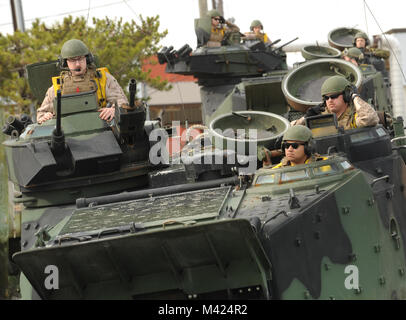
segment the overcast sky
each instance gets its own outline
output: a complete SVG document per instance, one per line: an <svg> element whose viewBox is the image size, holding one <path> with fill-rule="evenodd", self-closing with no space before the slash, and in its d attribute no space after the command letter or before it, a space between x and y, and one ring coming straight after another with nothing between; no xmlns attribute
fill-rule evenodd
<svg viewBox="0 0 406 320"><path fill-rule="evenodd" d="M337 1L325 0L258 0L254 1L238 0L223 0L225 18L233 17L242 32L248 31L251 21L255 19L261 20L267 33L271 40L281 39L281 44L299 36L299 42L326 42L329 31L339 27L354 27L365 30L370 36L381 33L380 28L385 32L393 28L406 28L406 21L405 17L406 1L402 0L341 0ZM160 15L161 30L168 29L168 35L160 44L165 45L173 45L176 49L187 43L195 49L196 39L194 31L194 19L199 17L198 0L82 0L22 0L26 28L30 28L32 22L35 18L39 18L47 24L51 24L57 20L62 20L70 11L73 16L82 15L89 18L89 24L92 17L104 18L106 15L110 18L121 17L125 20L132 20L139 21L138 15L147 16ZM10 4L10 0L0 0L0 33L13 33ZM211 0L207 0L208 5L211 10Z"/></svg>

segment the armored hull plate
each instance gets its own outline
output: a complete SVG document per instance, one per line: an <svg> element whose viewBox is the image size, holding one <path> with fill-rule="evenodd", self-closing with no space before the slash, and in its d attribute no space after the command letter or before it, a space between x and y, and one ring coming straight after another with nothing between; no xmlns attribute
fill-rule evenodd
<svg viewBox="0 0 406 320"><path fill-rule="evenodd" d="M218 214L225 197L231 187L221 187L212 189L190 192L173 195L163 196L116 203L102 206L80 209L76 210L69 221L64 227L59 235L64 235L72 233L80 233L106 229L129 225L134 223L143 228L158 226L175 221L179 222L191 220L198 220L216 217Z"/></svg>
<svg viewBox="0 0 406 320"><path fill-rule="evenodd" d="M123 236L100 240L25 251L16 254L12 257L22 270L41 298L46 299L177 299L187 299L191 294L199 298L237 298L241 288L251 287L265 298L269 298L267 283L270 279L270 264L249 222L245 220L232 219L200 223L196 225ZM50 265L57 267L59 280L58 290L47 290L44 269Z"/></svg>

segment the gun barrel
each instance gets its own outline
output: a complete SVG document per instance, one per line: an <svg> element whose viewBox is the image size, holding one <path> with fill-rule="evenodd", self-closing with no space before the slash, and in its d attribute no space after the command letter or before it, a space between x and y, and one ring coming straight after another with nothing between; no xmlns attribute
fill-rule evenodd
<svg viewBox="0 0 406 320"><path fill-rule="evenodd" d="M275 45L281 41L281 39L278 39L276 40L269 45Z"/></svg>
<svg viewBox="0 0 406 320"><path fill-rule="evenodd" d="M55 133L57 136L61 136L61 131L62 133L61 126L61 92L59 89L57 92L57 106L56 123L56 129Z"/></svg>
<svg viewBox="0 0 406 320"><path fill-rule="evenodd" d="M130 99L129 103L131 108L134 107L135 103L135 98L137 87L136 81L135 79L131 79L130 82L129 87Z"/></svg>
<svg viewBox="0 0 406 320"><path fill-rule="evenodd" d="M279 50L286 46L287 45L297 40L298 38L299 40L299 37L295 37L297 38L291 40L277 48L274 50Z"/></svg>
<svg viewBox="0 0 406 320"><path fill-rule="evenodd" d="M64 134L62 130L61 121L62 114L61 113L61 92L59 89L57 92L57 100L56 121L56 127L53 132L52 134L51 143L51 148L52 152L56 155L62 155L66 148L65 145L65 139Z"/></svg>

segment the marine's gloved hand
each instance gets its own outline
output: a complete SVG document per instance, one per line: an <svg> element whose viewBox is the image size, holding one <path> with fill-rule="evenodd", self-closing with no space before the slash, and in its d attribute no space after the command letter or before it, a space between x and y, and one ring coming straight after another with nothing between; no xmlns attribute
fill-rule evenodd
<svg viewBox="0 0 406 320"><path fill-rule="evenodd" d="M325 102L323 102L318 105L311 107L307 110L305 116L306 118L309 117L321 114L321 112L325 111Z"/></svg>
<svg viewBox="0 0 406 320"><path fill-rule="evenodd" d="M352 94L358 94L358 90L356 86L353 84L351 84L350 89Z"/></svg>
<svg viewBox="0 0 406 320"><path fill-rule="evenodd" d="M257 147L257 157L259 161L263 161L266 160L267 156L267 152L269 151L268 149L262 146L258 146L260 147Z"/></svg>
<svg viewBox="0 0 406 320"><path fill-rule="evenodd" d="M357 87L353 84L350 84L352 85L346 87L345 90L344 94L347 98L347 100L348 102L350 98L352 101L355 97L359 96Z"/></svg>

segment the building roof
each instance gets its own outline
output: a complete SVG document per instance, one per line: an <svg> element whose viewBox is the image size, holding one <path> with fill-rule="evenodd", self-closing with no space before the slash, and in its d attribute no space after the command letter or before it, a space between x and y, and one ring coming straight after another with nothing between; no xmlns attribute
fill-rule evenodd
<svg viewBox="0 0 406 320"><path fill-rule="evenodd" d="M166 80L171 83L176 82L194 82L198 80L194 77L192 76L188 76L166 73L165 71L166 67L166 63L161 65L158 62L156 55L145 60L141 69L145 72L149 70L151 70L150 75L153 79L159 76L162 80Z"/></svg>
<svg viewBox="0 0 406 320"><path fill-rule="evenodd" d="M159 64L156 55L144 61L142 68L144 72L150 70L150 75L153 79L159 76L162 80L166 80L172 84L172 88L168 91L161 91L147 86L147 94L150 98L149 103L150 106L159 105L193 104L197 103L201 103L200 90L195 77L167 73L165 72L166 64Z"/></svg>
<svg viewBox="0 0 406 320"><path fill-rule="evenodd" d="M391 29L388 31L384 33L386 34L402 33L406 33L406 28L395 28Z"/></svg>

